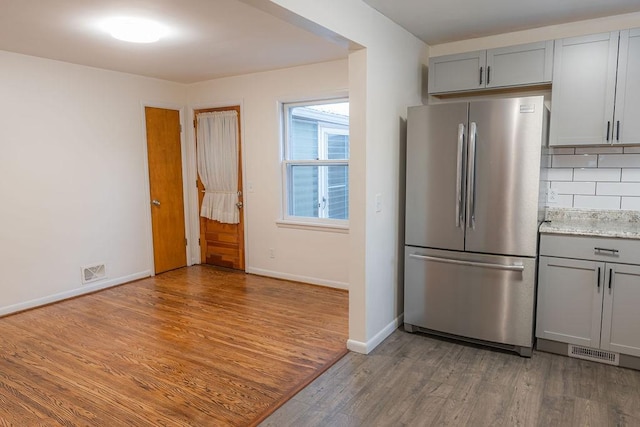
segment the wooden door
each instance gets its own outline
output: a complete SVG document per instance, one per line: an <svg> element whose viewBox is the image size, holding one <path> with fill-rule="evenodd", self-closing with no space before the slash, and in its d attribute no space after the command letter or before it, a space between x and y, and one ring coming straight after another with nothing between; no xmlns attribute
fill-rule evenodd
<svg viewBox="0 0 640 427"><path fill-rule="evenodd" d="M187 263L183 190L182 164L180 135L181 131L179 111L157 108L145 107L150 189L150 201L152 225L154 261L156 274L186 266Z"/></svg>
<svg viewBox="0 0 640 427"><path fill-rule="evenodd" d="M241 270L245 270L244 241L244 223L242 211L240 212L238 224L227 224L205 218L200 217L200 238L201 262L208 264ZM243 196L242 191L242 159L240 123L240 106L235 106L200 110L195 111L196 119L194 123L195 132L197 136L197 116L202 113L218 111L236 111L238 115L238 173L239 205L238 209L242 210ZM199 178L197 182L200 207L204 196L204 187ZM196 144L198 143L196 136Z"/></svg>

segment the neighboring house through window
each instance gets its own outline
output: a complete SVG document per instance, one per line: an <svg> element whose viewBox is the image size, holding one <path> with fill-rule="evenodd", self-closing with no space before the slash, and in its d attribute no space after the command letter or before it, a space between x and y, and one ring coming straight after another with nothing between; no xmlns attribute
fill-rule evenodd
<svg viewBox="0 0 640 427"><path fill-rule="evenodd" d="M285 219L345 224L349 217L349 189L348 184L349 164L349 153L348 100L334 100L326 102L298 103L283 104L284 126L283 172L285 195Z"/></svg>

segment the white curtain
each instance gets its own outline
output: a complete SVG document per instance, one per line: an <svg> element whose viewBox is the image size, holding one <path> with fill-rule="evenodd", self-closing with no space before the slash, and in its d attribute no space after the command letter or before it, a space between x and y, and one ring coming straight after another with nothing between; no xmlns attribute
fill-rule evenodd
<svg viewBox="0 0 640 427"><path fill-rule="evenodd" d="M238 117L237 111L224 111L199 114L197 118L198 122L197 129L197 164L199 177L205 188L205 193L201 208L200 216L224 223L239 224L239 210L236 205L238 198Z"/></svg>

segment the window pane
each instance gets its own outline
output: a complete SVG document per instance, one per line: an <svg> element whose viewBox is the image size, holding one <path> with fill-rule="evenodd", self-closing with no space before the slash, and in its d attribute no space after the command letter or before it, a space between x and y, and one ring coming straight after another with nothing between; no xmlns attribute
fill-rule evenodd
<svg viewBox="0 0 640 427"><path fill-rule="evenodd" d="M331 103L284 104L285 121L284 162L286 162L285 183L287 216L328 219L348 220L348 170L349 148L349 103L342 100L337 100ZM327 165L327 160L338 161L336 165Z"/></svg>
<svg viewBox="0 0 640 427"><path fill-rule="evenodd" d="M348 219L349 215L348 208L348 166L328 166L327 207L327 217L334 219Z"/></svg>
<svg viewBox="0 0 640 427"><path fill-rule="evenodd" d="M347 135L329 134L327 137L327 155L329 160L340 159L349 159L349 136Z"/></svg>
<svg viewBox="0 0 640 427"><path fill-rule="evenodd" d="M289 215L306 217L340 219L348 219L348 165L328 166L300 165L289 165L288 170L288 177L291 184L289 192Z"/></svg>
<svg viewBox="0 0 640 427"><path fill-rule="evenodd" d="M314 160L318 159L318 126L317 122L299 119L292 116L291 122L290 131L289 160ZM293 111L298 110L298 108L294 108Z"/></svg>
<svg viewBox="0 0 640 427"><path fill-rule="evenodd" d="M314 166L307 166L293 165L289 167L288 177L290 182L289 199L289 215L318 218L318 185L319 181L318 176L318 167Z"/></svg>

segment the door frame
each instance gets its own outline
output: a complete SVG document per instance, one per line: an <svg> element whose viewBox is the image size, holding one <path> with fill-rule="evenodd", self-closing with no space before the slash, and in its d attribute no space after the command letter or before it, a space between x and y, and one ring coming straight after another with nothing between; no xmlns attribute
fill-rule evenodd
<svg viewBox="0 0 640 427"><path fill-rule="evenodd" d="M186 246L186 252L187 266L193 265L193 253L192 246L193 242L191 225L188 219L191 214L190 212L188 190L188 146L186 142L185 131L185 107L179 104L150 101L142 101L140 106L141 112L143 151L143 166L145 189L145 225L147 237L147 256L150 275L155 276L154 248L153 241L152 222L150 204L151 197L149 173L148 148L148 144L146 132L146 116L145 107L160 108L178 111L179 115L181 128L180 136L182 171L183 200L185 223L185 236L187 236L188 242Z"/></svg>
<svg viewBox="0 0 640 427"><path fill-rule="evenodd" d="M247 177L245 141L246 136L244 122L244 104L242 100L227 100L221 101L194 104L190 104L188 109L189 137L189 183L193 182L194 184L188 186L189 201L191 209L191 214L187 222L191 222L191 227L192 233L189 239L196 243L195 250L190 251L193 256L193 260L192 264L202 263L200 248L198 241L200 234L200 219L199 215L200 209L198 195L198 190L195 184L197 182L197 157L195 139L196 141L195 127L192 125L196 117L196 111L199 110L239 106L240 110L240 117L239 124L241 137L239 143L239 147L241 152L242 182L243 187L238 190L242 191L244 205L240 212L243 217L243 230L245 267L244 271L248 271L249 249L248 243L249 225L247 219L247 203L248 197L246 189L249 187L247 183Z"/></svg>

